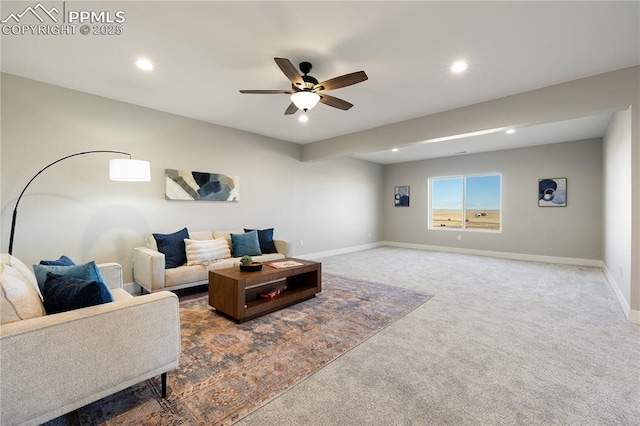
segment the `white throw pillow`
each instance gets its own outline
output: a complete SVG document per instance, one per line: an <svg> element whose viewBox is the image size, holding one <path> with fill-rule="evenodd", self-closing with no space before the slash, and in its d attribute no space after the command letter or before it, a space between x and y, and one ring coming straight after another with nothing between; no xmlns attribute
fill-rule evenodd
<svg viewBox="0 0 640 426"><path fill-rule="evenodd" d="M45 310L39 294L31 283L28 277L24 276L19 270L2 262L0 265L1 286L0 293L0 324L10 323L16 321L23 320L46 315Z"/></svg>
<svg viewBox="0 0 640 426"><path fill-rule="evenodd" d="M37 283L36 278L31 268L27 267L23 262L16 257L3 252L0 256L0 263L10 266L16 270L26 278L31 284L37 292L41 300L43 300L39 287Z"/></svg>
<svg viewBox="0 0 640 426"><path fill-rule="evenodd" d="M230 249L226 239L222 238L209 240L201 240L185 239L185 244L187 261L187 265L203 264L220 259L231 257Z"/></svg>

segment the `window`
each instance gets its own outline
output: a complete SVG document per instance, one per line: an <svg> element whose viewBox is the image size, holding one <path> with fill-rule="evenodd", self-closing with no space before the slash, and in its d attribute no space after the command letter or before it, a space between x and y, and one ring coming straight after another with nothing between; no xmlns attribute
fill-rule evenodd
<svg viewBox="0 0 640 426"><path fill-rule="evenodd" d="M501 175L497 174L486 175L446 177L430 178L430 187L429 229L435 229L476 230L501 231Z"/></svg>

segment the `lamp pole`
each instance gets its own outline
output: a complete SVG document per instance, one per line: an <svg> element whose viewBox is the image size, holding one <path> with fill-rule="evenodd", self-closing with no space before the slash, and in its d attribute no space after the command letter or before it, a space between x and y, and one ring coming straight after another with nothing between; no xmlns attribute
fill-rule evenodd
<svg viewBox="0 0 640 426"><path fill-rule="evenodd" d="M100 153L110 153L128 155L131 160L131 154L126 152L109 150L93 150L91 151L86 151L73 154L66 156L55 161L49 164L36 173L28 182L22 190L16 202L13 212L10 236L8 252L10 255L12 254L14 237L17 214L18 206L22 197L26 190L33 181L43 172L50 167L62 161L73 157L87 154Z"/></svg>

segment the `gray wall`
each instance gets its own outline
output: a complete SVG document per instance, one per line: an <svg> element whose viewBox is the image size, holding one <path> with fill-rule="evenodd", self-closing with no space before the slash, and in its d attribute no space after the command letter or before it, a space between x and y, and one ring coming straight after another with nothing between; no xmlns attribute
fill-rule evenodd
<svg viewBox="0 0 640 426"><path fill-rule="evenodd" d="M131 152L134 158L151 161L152 181L147 183L113 182L108 180L108 159L125 157L106 154L93 154L72 158L47 170L34 181L20 202L14 254L28 264L65 254L77 261L115 261L124 265L126 281L131 281L131 249L143 243L144 235L154 232L173 232L185 226L193 230L237 229L244 227L275 227L275 236L294 242L294 254L317 253L379 241L380 188L382 183L382 166L359 160L347 158L311 163L301 163L299 145L160 112L2 73L2 116L1 177L2 251L7 252L12 209L21 189L36 172L50 162L69 154L86 150L105 149ZM178 202L164 200L164 168L172 168L221 173L240 176L240 202Z"/></svg>
<svg viewBox="0 0 640 426"><path fill-rule="evenodd" d="M421 161L386 166L384 186L388 201L384 207L384 219L383 238L388 241L535 255L598 260L602 258L602 147L601 138L564 143ZM502 173L502 232L496 233L427 229L428 178L433 177L485 173ZM551 178L567 177L568 197L567 207L537 207L537 186L539 178ZM394 186L411 185L411 200L409 208L394 208L392 195Z"/></svg>
<svg viewBox="0 0 640 426"><path fill-rule="evenodd" d="M613 114L604 138L603 149L604 177L604 197L603 201L604 219L604 242L603 259L611 276L615 281L625 301L629 304L631 295L631 234L629 230L631 226L631 109Z"/></svg>

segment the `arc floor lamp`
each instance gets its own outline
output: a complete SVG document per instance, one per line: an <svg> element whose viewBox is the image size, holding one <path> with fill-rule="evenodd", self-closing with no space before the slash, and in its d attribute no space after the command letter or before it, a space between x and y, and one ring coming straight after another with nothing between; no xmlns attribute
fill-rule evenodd
<svg viewBox="0 0 640 426"><path fill-rule="evenodd" d="M150 181L150 165L148 161L140 160L134 160L130 153L120 151L104 150L93 150L89 151L80 152L63 157L49 164L36 173L28 182L22 190L17 200L13 213L10 236L8 252L12 254L18 206L23 195L31 183L43 172L50 167L60 162L70 158L86 154L105 153L128 155L130 159L110 159L110 180L119 181Z"/></svg>

